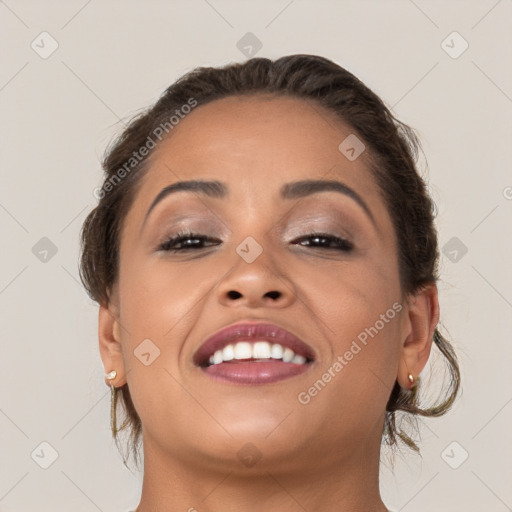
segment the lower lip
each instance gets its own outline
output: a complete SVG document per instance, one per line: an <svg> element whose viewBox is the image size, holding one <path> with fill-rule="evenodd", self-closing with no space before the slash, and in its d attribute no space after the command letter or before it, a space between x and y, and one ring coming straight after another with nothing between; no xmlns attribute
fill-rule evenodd
<svg viewBox="0 0 512 512"><path fill-rule="evenodd" d="M312 365L307 363L303 364L286 363L279 361L270 361L268 362L227 362L209 366L201 369L209 376L215 379L226 381L238 384L263 384L276 382L298 375L305 373Z"/></svg>

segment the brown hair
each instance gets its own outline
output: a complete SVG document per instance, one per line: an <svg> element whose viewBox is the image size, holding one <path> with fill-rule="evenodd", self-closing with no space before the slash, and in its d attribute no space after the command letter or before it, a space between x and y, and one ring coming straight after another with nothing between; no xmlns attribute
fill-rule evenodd
<svg viewBox="0 0 512 512"><path fill-rule="evenodd" d="M145 145L165 128L172 135L169 119L174 113L185 112L184 105L203 105L214 100L235 95L266 94L298 98L315 102L334 114L364 142L370 159L370 169L380 188L392 219L397 236L401 286L404 294L413 294L428 284L438 280L438 241L434 224L435 206L416 167L420 144L413 130L395 118L380 98L351 73L328 59L312 55L290 55L275 60L256 58L218 68L199 67L182 76L165 91L154 105L132 119L124 131L107 150L103 161L104 181L98 206L87 216L81 231L82 252L80 266L80 277L90 297L98 303L108 305L111 289L118 279L119 243L123 220L132 202L143 175L149 166L148 157L133 159L134 152ZM413 419L417 416L433 417L443 415L453 404L460 386L460 373L455 353L451 345L436 328L433 341L447 363L449 377L440 402L428 407L420 406L418 386L412 392L402 389L396 381L387 404L383 437L389 446L397 445L397 437L418 452L418 447L409 435L397 426L397 419ZM119 430L129 427L133 453L137 459L141 422L132 402L129 389L127 383L119 389L127 420ZM113 434L116 441L118 429L114 425Z"/></svg>

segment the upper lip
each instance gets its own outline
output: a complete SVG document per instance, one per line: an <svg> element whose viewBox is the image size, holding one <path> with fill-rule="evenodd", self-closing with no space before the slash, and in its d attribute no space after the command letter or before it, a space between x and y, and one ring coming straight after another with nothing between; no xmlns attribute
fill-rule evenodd
<svg viewBox="0 0 512 512"><path fill-rule="evenodd" d="M241 322L223 328L212 335L204 341L194 354L193 359L194 363L198 366L207 366L210 357L217 351L232 343L240 341L253 341L260 340L277 343L292 350L298 355L300 355L311 361L315 359L315 354L312 348L296 336L287 330L272 323L262 322Z"/></svg>

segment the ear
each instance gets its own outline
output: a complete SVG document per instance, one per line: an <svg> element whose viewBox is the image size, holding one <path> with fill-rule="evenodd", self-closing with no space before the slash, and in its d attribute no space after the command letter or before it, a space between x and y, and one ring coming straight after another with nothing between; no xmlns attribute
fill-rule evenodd
<svg viewBox="0 0 512 512"><path fill-rule="evenodd" d="M103 362L105 373L106 374L113 370L117 372L116 378L111 380L104 379L108 386L113 385L118 388L127 382L121 342L121 325L119 321L119 311L117 306L113 303L107 305L100 305L99 312L99 343L100 355Z"/></svg>
<svg viewBox="0 0 512 512"><path fill-rule="evenodd" d="M439 319L439 311L438 292L436 283L430 283L423 288L417 293L411 297L407 309L407 315L404 315L407 323L406 328L406 336L403 343L397 378L400 386L405 389L411 389L414 384L409 381L409 374L412 374L415 382L428 361L432 345L433 336Z"/></svg>

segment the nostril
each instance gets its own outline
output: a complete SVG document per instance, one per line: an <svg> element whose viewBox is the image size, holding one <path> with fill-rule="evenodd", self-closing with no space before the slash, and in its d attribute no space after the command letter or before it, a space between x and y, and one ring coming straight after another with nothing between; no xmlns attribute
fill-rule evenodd
<svg viewBox="0 0 512 512"><path fill-rule="evenodd" d="M241 294L238 292L233 290L228 292L228 297L232 299L237 299L241 297Z"/></svg>
<svg viewBox="0 0 512 512"><path fill-rule="evenodd" d="M278 291L270 291L272 292L268 292L264 295L271 297L272 299L276 299L280 297L281 293Z"/></svg>

